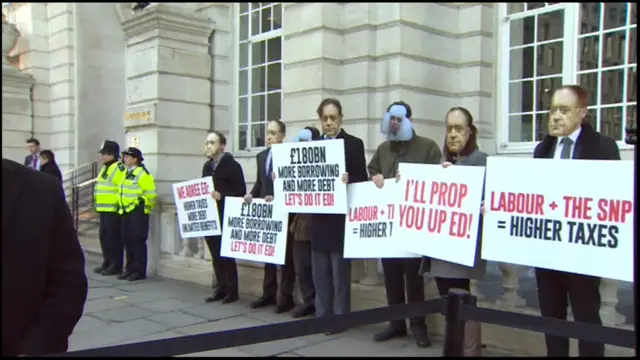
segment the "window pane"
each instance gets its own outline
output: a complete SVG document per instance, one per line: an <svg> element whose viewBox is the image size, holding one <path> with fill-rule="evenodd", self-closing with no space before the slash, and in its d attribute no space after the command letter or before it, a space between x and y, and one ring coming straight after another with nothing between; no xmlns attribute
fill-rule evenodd
<svg viewBox="0 0 640 360"><path fill-rule="evenodd" d="M282 90L281 81L282 77L281 68L282 67L281 63L276 63L268 66L267 69L267 90L269 91L278 90Z"/></svg>
<svg viewBox="0 0 640 360"><path fill-rule="evenodd" d="M590 95L588 98L588 102L589 106L596 104L597 100L597 96L598 82L597 84L598 76L598 72L591 72L593 73L582 74L578 75L579 85L585 89Z"/></svg>
<svg viewBox="0 0 640 360"><path fill-rule="evenodd" d="M524 12L524 3L507 3L507 14L509 15L517 13Z"/></svg>
<svg viewBox="0 0 640 360"><path fill-rule="evenodd" d="M532 141L532 115L514 115L509 117L509 142L527 142Z"/></svg>
<svg viewBox="0 0 640 360"><path fill-rule="evenodd" d="M251 117L250 122L257 123L266 121L265 106L265 95L255 95L251 97Z"/></svg>
<svg viewBox="0 0 640 360"><path fill-rule="evenodd" d="M587 114L585 118L585 122L589 124L595 129L597 129L597 121L599 112L594 108L590 108L592 109L588 109Z"/></svg>
<svg viewBox="0 0 640 360"><path fill-rule="evenodd" d="M254 10L259 9L260 7L260 3L251 3L251 9Z"/></svg>
<svg viewBox="0 0 640 360"><path fill-rule="evenodd" d="M281 47L282 38L280 37L274 37L276 38L269 39L267 44L268 56L267 61L269 62L278 61L282 60L282 56Z"/></svg>
<svg viewBox="0 0 640 360"><path fill-rule="evenodd" d="M252 43L252 66L263 64L266 62L266 51L265 47L266 45L265 41L260 41L258 42Z"/></svg>
<svg viewBox="0 0 640 360"><path fill-rule="evenodd" d="M249 57L248 52L249 44L245 42L239 45L239 67L241 68L245 68L249 66Z"/></svg>
<svg viewBox="0 0 640 360"><path fill-rule="evenodd" d="M637 30L636 28L629 30L629 50L628 63L631 64L637 63Z"/></svg>
<svg viewBox="0 0 640 360"><path fill-rule="evenodd" d="M540 141L547 135L548 127L548 120L549 118L548 113L537 113L536 116L536 141Z"/></svg>
<svg viewBox="0 0 640 360"><path fill-rule="evenodd" d="M239 3L240 9L240 13L243 13L248 12L249 8L249 3Z"/></svg>
<svg viewBox="0 0 640 360"><path fill-rule="evenodd" d="M248 97L240 97L238 103L238 123L242 124L250 122L248 109Z"/></svg>
<svg viewBox="0 0 640 360"><path fill-rule="evenodd" d="M528 11L545 7L545 3L526 3L526 10Z"/></svg>
<svg viewBox="0 0 640 360"><path fill-rule="evenodd" d="M601 90L600 94L601 98L601 104L616 104L622 102L623 80L624 76L624 69L619 69L617 70L613 70L605 71L601 73L602 78L601 83Z"/></svg>
<svg viewBox="0 0 640 360"><path fill-rule="evenodd" d="M264 33L271 31L271 7L266 7L261 10L261 31Z"/></svg>
<svg viewBox="0 0 640 360"><path fill-rule="evenodd" d="M630 24L637 24L637 4L635 3L630 3L631 9L632 9L630 14L626 15L629 16L631 16L630 20Z"/></svg>
<svg viewBox="0 0 640 360"><path fill-rule="evenodd" d="M245 40L248 38L249 28L249 20L248 15L242 15L241 17L240 15L239 26L239 40Z"/></svg>
<svg viewBox="0 0 640 360"><path fill-rule="evenodd" d="M274 92L276 93L271 93L267 95L267 119L271 120L282 119L281 108L281 92Z"/></svg>
<svg viewBox="0 0 640 360"><path fill-rule="evenodd" d="M536 83L537 97L537 102L536 111L548 111L551 106L551 98L555 89L561 88L562 82L562 76L558 77L548 78L542 79L538 79Z"/></svg>
<svg viewBox="0 0 640 360"><path fill-rule="evenodd" d="M605 13L604 20L604 30L607 30L622 27L626 25L627 3L605 3L604 6Z"/></svg>
<svg viewBox="0 0 640 360"><path fill-rule="evenodd" d="M534 49L532 46L523 48L515 49L510 51L510 60L509 58L510 73L509 80L515 80L527 78L531 78L534 76L533 71Z"/></svg>
<svg viewBox="0 0 640 360"><path fill-rule="evenodd" d="M543 41L559 39L563 39L564 25L564 11L560 10L538 15L538 41Z"/></svg>
<svg viewBox="0 0 640 360"><path fill-rule="evenodd" d="M249 85L248 80L249 82L248 74L248 70L241 70L239 73L239 85L238 87L239 91L238 95L245 95L249 93Z"/></svg>
<svg viewBox="0 0 640 360"><path fill-rule="evenodd" d="M533 112L533 81L524 81L520 82L511 83L509 87L509 113L516 113Z"/></svg>
<svg viewBox="0 0 640 360"><path fill-rule="evenodd" d="M240 125L238 128L238 146L239 150L245 150L247 147L247 130L248 126L246 125Z"/></svg>
<svg viewBox="0 0 640 360"><path fill-rule="evenodd" d="M633 102L637 101L637 67L627 68L627 102Z"/></svg>
<svg viewBox="0 0 640 360"><path fill-rule="evenodd" d="M593 35L595 36L590 36L579 39L578 44L578 70L583 70L598 69L598 63L599 39L598 35Z"/></svg>
<svg viewBox="0 0 640 360"><path fill-rule="evenodd" d="M535 36L534 27L534 16L525 18L513 20L510 21L510 46L512 47L522 45L530 44L534 42L534 34Z"/></svg>
<svg viewBox="0 0 640 360"><path fill-rule="evenodd" d="M622 107L615 106L617 107L613 107L605 108L601 109L601 116L600 120L601 122L600 127L601 125L600 131L604 134L609 136L617 140L623 140L622 127Z"/></svg>
<svg viewBox="0 0 640 360"><path fill-rule="evenodd" d="M563 53L562 48L563 50L562 42L556 42L552 43L546 44L537 47L537 62L536 66L537 76L544 76L557 74L561 74L563 69Z"/></svg>
<svg viewBox="0 0 640 360"><path fill-rule="evenodd" d="M282 20L282 9L281 4L275 4L273 8L273 16L272 14L273 20L273 28L274 30L279 29L281 28Z"/></svg>
<svg viewBox="0 0 640 360"><path fill-rule="evenodd" d="M260 34L260 11L255 11L251 13L251 35L254 36Z"/></svg>
<svg viewBox="0 0 640 360"><path fill-rule="evenodd" d="M581 6L580 13L581 29L580 33L583 34L590 33L598 31L599 27L599 12L599 6L594 7L592 3L583 3L579 6Z"/></svg>
<svg viewBox="0 0 640 360"><path fill-rule="evenodd" d="M265 75L265 66L259 66L253 68L251 78L252 89L251 90L252 94L266 92Z"/></svg>
<svg viewBox="0 0 640 360"><path fill-rule="evenodd" d="M609 67L618 66L624 64L624 55L623 50L625 46L625 38L626 34L624 30L610 33L604 34L604 41L603 56L602 67Z"/></svg>
<svg viewBox="0 0 640 360"><path fill-rule="evenodd" d="M261 123L257 124L252 124L251 126L252 142L251 146L254 147L264 147L265 145L266 129L265 123Z"/></svg>
<svg viewBox="0 0 640 360"><path fill-rule="evenodd" d="M637 106L635 105L628 105L627 108L626 119L626 123L625 127L634 124L638 125L637 124Z"/></svg>

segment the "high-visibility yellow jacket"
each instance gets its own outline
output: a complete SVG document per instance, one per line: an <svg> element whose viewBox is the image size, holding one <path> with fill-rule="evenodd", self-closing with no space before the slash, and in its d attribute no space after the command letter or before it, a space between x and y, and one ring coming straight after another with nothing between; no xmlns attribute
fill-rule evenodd
<svg viewBox="0 0 640 360"><path fill-rule="evenodd" d="M155 182L153 177L144 166L138 166L133 171L125 170L125 175L119 186L119 213L122 214L130 212L136 208L140 204L141 200L144 201L144 210L145 214L149 214L155 205L157 200Z"/></svg>
<svg viewBox="0 0 640 360"><path fill-rule="evenodd" d="M115 162L109 165L104 165L99 174L94 189L95 211L101 213L105 213L118 212L119 204L119 186L124 178L125 173L125 169L122 163L118 162Z"/></svg>

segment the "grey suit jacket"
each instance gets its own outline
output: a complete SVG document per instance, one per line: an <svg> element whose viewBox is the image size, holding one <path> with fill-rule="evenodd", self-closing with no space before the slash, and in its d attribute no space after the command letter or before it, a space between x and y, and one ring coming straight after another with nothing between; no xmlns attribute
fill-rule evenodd
<svg viewBox="0 0 640 360"><path fill-rule="evenodd" d="M475 265L471 267L436 259L423 258L420 270L421 275L428 272L431 277L453 278L472 279L479 280L483 278L486 270L486 261L481 259L481 249L482 239L481 235L482 231L482 219L480 216L479 221L479 234L475 257ZM454 166L486 166L488 155L480 150L476 150L467 157L460 157Z"/></svg>

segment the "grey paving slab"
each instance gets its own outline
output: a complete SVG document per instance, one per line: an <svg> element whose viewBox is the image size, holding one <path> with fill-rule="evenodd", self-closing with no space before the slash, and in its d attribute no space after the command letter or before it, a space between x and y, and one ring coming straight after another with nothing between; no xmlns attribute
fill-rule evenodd
<svg viewBox="0 0 640 360"><path fill-rule="evenodd" d="M83 315L77 324L74 330L75 332L79 332L93 328L107 326L108 322L99 319L89 315Z"/></svg>
<svg viewBox="0 0 640 360"><path fill-rule="evenodd" d="M237 349L243 352L260 357L271 356L303 348L310 345L308 342L298 338L293 338L287 339L269 342L238 347Z"/></svg>
<svg viewBox="0 0 640 360"><path fill-rule="evenodd" d="M70 350L86 349L105 346L105 345L121 343L126 340L141 336L153 334L167 330L169 326L144 319L138 319L130 321L112 324L102 327L98 327L83 331L74 332L70 338Z"/></svg>
<svg viewBox="0 0 640 360"><path fill-rule="evenodd" d="M138 306L152 311L157 313L170 312L185 309L196 306L191 303L175 299L163 299L155 301L142 303L141 302Z"/></svg>
<svg viewBox="0 0 640 360"><path fill-rule="evenodd" d="M326 356L330 357L341 356L374 356L386 351L400 349L407 345L397 342L375 343L370 340L361 340L350 338L346 337L340 337L324 342L292 351L303 357L307 357Z"/></svg>
<svg viewBox="0 0 640 360"><path fill-rule="evenodd" d="M98 288L90 288L88 294L87 299L90 300L102 298L112 298L120 296L127 293L113 287L100 287Z"/></svg>
<svg viewBox="0 0 640 360"><path fill-rule="evenodd" d="M84 314L91 314L97 312L126 306L127 304L120 301L115 300L111 298L102 298L96 299L86 301L84 308Z"/></svg>
<svg viewBox="0 0 640 360"><path fill-rule="evenodd" d="M277 357L299 357L301 356L294 353L282 353L284 354L280 354L274 355Z"/></svg>
<svg viewBox="0 0 640 360"><path fill-rule="evenodd" d="M155 333L148 335L132 338L119 343L120 344L126 344L135 343L156 340L179 337L185 335L180 333L172 331L163 331L161 332Z"/></svg>
<svg viewBox="0 0 640 360"><path fill-rule="evenodd" d="M244 316L237 316L221 320L198 324L177 328L174 331L180 332L186 334L198 334L240 328L264 325L266 322Z"/></svg>
<svg viewBox="0 0 640 360"><path fill-rule="evenodd" d="M88 280L88 284L89 288L112 287L112 283L105 281L100 280L93 278L89 278Z"/></svg>
<svg viewBox="0 0 640 360"><path fill-rule="evenodd" d="M160 280L148 279L147 280L130 283L125 283L121 285L117 285L117 288L129 292L144 291L148 290L165 289L167 288L163 286L164 281Z"/></svg>
<svg viewBox="0 0 640 360"><path fill-rule="evenodd" d="M274 307L268 307L263 309L255 310L245 315L247 316L269 322L277 323L296 320L291 317L290 313L278 314L274 313Z"/></svg>
<svg viewBox="0 0 640 360"><path fill-rule="evenodd" d="M182 311L193 315L199 317L204 318L210 320L217 320L224 319L248 313L248 309L246 307L238 306L233 306L236 304L204 304L206 305L195 306L184 309Z"/></svg>
<svg viewBox="0 0 640 360"><path fill-rule="evenodd" d="M253 357L252 355L239 351L235 349L222 349L218 350L208 351L198 353L186 354L180 356L191 357Z"/></svg>
<svg viewBox="0 0 640 360"><path fill-rule="evenodd" d="M141 318L144 318L156 314L156 313L148 309L143 308L132 305L127 305L129 306L119 307L102 311L92 313L92 316L105 321L112 322L124 322Z"/></svg>
<svg viewBox="0 0 640 360"><path fill-rule="evenodd" d="M155 315L149 317L150 320L171 326L172 328L176 328L205 322L209 322L210 320L202 318L180 311L174 311Z"/></svg>
<svg viewBox="0 0 640 360"><path fill-rule="evenodd" d="M178 294L172 293L166 290L162 289L151 289L151 290L131 292L126 292L126 298L123 298L122 302L123 301L130 304L138 304L152 302L156 301L159 299L167 299L172 298Z"/></svg>

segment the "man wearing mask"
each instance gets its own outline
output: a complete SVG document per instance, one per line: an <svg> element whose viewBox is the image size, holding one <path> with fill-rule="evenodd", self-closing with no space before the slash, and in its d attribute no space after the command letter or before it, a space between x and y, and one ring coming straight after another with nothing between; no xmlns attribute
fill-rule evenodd
<svg viewBox="0 0 640 360"><path fill-rule="evenodd" d="M578 85L567 85L556 90L552 96L548 124L548 134L535 148L533 157L551 159L558 161L572 160L620 160L620 153L615 140L599 133L586 121L588 101L588 92ZM591 276L540 268L536 268L535 273L538 291L539 304L542 316L566 319L569 298L575 321L601 325L600 311L601 303L600 290L600 278ZM569 338L559 337L546 335L547 357L569 357ZM578 349L580 357L605 357L605 344L579 341ZM579 178L564 180L578 182Z"/></svg>
<svg viewBox="0 0 640 360"><path fill-rule="evenodd" d="M99 152L103 166L98 176L94 191L95 209L99 216L100 221L99 226L99 239L101 247L103 259L102 265L94 269L94 272L105 276L121 274L123 268L124 246L122 238L121 217L118 212L119 208L119 187L124 179L126 173L124 165L119 160L120 149L118 143L110 140L105 140Z"/></svg>
<svg viewBox="0 0 640 360"><path fill-rule="evenodd" d="M144 159L140 150L134 147L129 147L122 153L126 172L120 184L119 191L120 200L119 207L119 212L122 216L121 228L123 241L126 252L126 262L125 271L117 277L122 280L135 281L146 279L147 263L147 242L149 231L149 215L156 203L157 196L154 178L142 163Z"/></svg>
<svg viewBox="0 0 640 360"><path fill-rule="evenodd" d="M381 124L381 132L388 139L378 147L368 166L368 170L372 180L378 188L383 188L385 179L396 178L399 162L425 164L439 164L442 154L436 142L430 139L416 135L411 122L412 111L409 105L401 101L390 104ZM391 259L382 259L387 299L389 305L403 304L407 302L417 302L425 300L423 279L419 274L421 258ZM410 318L410 327L418 347L429 347L431 342L428 336L425 318L421 317ZM380 333L375 335L374 340L380 342L407 335L405 319L392 321L387 329Z"/></svg>
<svg viewBox="0 0 640 360"><path fill-rule="evenodd" d="M350 312L350 298L351 276L350 261L343 256L344 243L345 215L337 214L313 214L311 221L311 240L313 277L316 291L315 304L317 317L344 314ZM323 100L317 108L317 112L323 134L320 140L343 139L344 143L346 172L342 177L343 183L354 183L367 181L367 175L364 145L361 139L349 134L342 128L343 116L341 103L336 99L328 98Z"/></svg>
<svg viewBox="0 0 640 360"><path fill-rule="evenodd" d="M278 290L278 269L276 264L264 263L263 292L259 299L250 304L250 308L260 308L276 304L275 313L282 313L291 310L295 305L293 298L293 293L295 278L295 271L292 256L292 251L293 242L290 235L287 241L287 246L285 258L285 263L281 268L280 296L278 300L277 294ZM268 202L272 201L274 192L272 179L273 165L271 154L271 145L282 143L286 133L286 125L280 120L273 120L268 122L267 129L267 148L257 154L257 177L251 192L244 197L244 201L249 204L253 198L263 198Z"/></svg>
<svg viewBox="0 0 640 360"><path fill-rule="evenodd" d="M210 194L217 203L219 218L219 223L223 226L225 196L242 197L246 192L246 186L242 167L233 157L230 153L225 152L226 142L225 136L218 131L210 130L206 138L205 153L208 159L203 166L202 177L212 177L215 190ZM212 295L204 300L209 303L222 300L222 304L233 303L239 299L238 290L238 275L236 263L234 258L221 257L221 236L211 236L204 238L211 255L216 282Z"/></svg>

